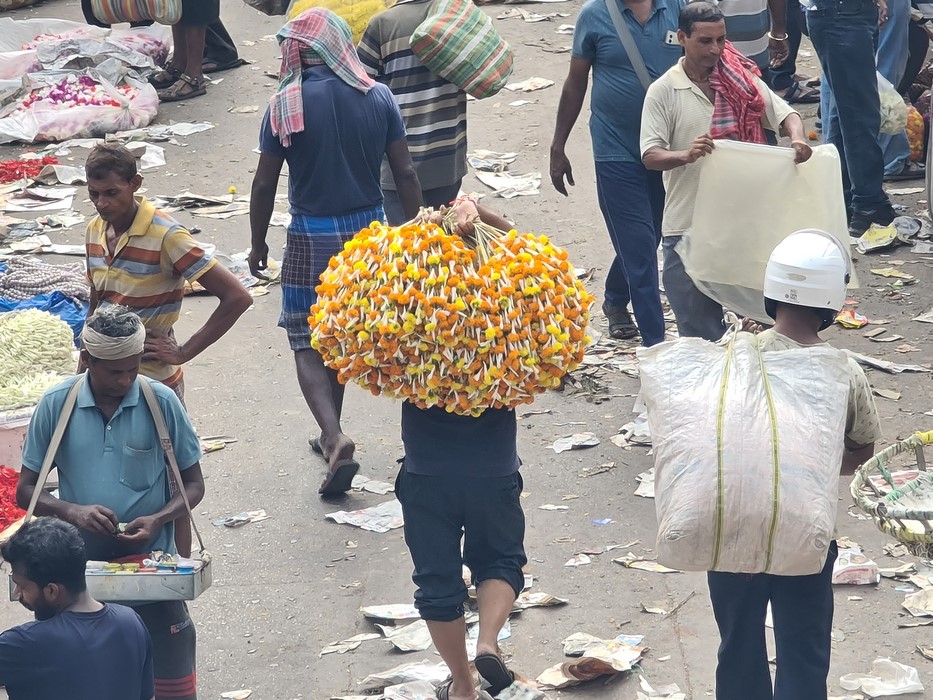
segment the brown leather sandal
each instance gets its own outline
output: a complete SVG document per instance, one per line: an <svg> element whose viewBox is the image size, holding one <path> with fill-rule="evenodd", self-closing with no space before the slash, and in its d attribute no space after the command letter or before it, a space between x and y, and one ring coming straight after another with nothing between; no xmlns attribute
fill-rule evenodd
<svg viewBox="0 0 933 700"><path fill-rule="evenodd" d="M183 75L181 70L168 65L163 68L149 77L148 82L157 90L163 90L169 88Z"/></svg>
<svg viewBox="0 0 933 700"><path fill-rule="evenodd" d="M172 86L165 90L158 91L159 101L168 102L182 101L204 95L207 91L206 85L207 81L205 77L197 78L193 78L185 74L181 74L178 79Z"/></svg>

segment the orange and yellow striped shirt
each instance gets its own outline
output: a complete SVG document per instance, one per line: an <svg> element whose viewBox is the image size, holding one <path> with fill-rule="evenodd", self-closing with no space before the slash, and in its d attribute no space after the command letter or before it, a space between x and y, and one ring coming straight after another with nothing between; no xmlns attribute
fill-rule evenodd
<svg viewBox="0 0 933 700"><path fill-rule="evenodd" d="M199 244L184 227L167 214L157 209L143 197L137 197L139 206L131 227L118 238L113 255L107 249L107 224L97 215L88 225L86 236L87 271L90 283L96 291L99 305L118 304L128 307L140 316L147 330L169 333L180 315L185 280L195 281L217 263ZM156 361L143 361L139 373L174 388L182 379L182 367Z"/></svg>

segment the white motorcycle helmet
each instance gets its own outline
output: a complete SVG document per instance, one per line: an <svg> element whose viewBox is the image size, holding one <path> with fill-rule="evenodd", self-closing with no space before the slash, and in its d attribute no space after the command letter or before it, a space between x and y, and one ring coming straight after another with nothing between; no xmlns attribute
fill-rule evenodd
<svg viewBox="0 0 933 700"><path fill-rule="evenodd" d="M839 242L828 233L815 229L804 229L791 234L775 247L766 266L764 285L765 309L769 316L774 320L777 302L810 308L820 313L824 320L820 330L827 328L831 325L846 299L846 288L850 278L850 258Z"/></svg>

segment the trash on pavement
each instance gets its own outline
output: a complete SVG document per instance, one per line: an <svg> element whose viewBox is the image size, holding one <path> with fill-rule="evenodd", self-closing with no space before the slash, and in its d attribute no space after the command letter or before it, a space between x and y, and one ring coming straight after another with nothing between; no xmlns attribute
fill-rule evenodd
<svg viewBox="0 0 933 700"><path fill-rule="evenodd" d="M884 268L872 268L870 272L881 277L898 279L903 280L906 284L910 284L916 282L916 278L914 276L904 272L894 267L886 267Z"/></svg>
<svg viewBox="0 0 933 700"><path fill-rule="evenodd" d="M614 521L610 518L604 518L600 519L593 519L592 522L595 525L602 526L611 524Z"/></svg>
<svg viewBox="0 0 933 700"><path fill-rule="evenodd" d="M924 192L924 187L909 187L907 188L894 188L886 190L887 194L892 195L908 195L919 194Z"/></svg>
<svg viewBox="0 0 933 700"><path fill-rule="evenodd" d="M846 674L839 679L840 686L846 690L858 690L872 697L884 697L919 692L923 692L924 687L920 681L917 669L886 658L879 658L874 661L868 674L854 673Z"/></svg>
<svg viewBox="0 0 933 700"><path fill-rule="evenodd" d="M912 319L919 322L928 323L933 323L933 307L930 310Z"/></svg>
<svg viewBox="0 0 933 700"><path fill-rule="evenodd" d="M901 353L919 352L922 349L905 342L904 344L895 347L895 351Z"/></svg>
<svg viewBox="0 0 933 700"><path fill-rule="evenodd" d="M896 401L901 399L902 393L895 391L876 387L872 387L872 393L878 396L886 399Z"/></svg>
<svg viewBox="0 0 933 700"><path fill-rule="evenodd" d="M538 507L538 509L548 511L565 511L570 508L567 506L561 505L549 504L544 504Z"/></svg>
<svg viewBox="0 0 933 700"><path fill-rule="evenodd" d="M913 617L933 617L933 589L925 589L909 595L905 599L901 604Z"/></svg>
<svg viewBox="0 0 933 700"><path fill-rule="evenodd" d="M907 548L903 543L897 542L898 543L890 542L883 545L883 551L887 556L894 557L901 557L910 553Z"/></svg>
<svg viewBox="0 0 933 700"><path fill-rule="evenodd" d="M391 642L396 648L403 652L418 651L423 651L431 647L432 641L426 622L420 619L409 624L399 627L376 624L376 626L383 632L387 640Z"/></svg>
<svg viewBox="0 0 933 700"><path fill-rule="evenodd" d="M847 349L846 353L860 364L892 374L899 374L905 372L929 373L933 370L929 366L896 363L855 352Z"/></svg>
<svg viewBox="0 0 933 700"><path fill-rule="evenodd" d="M528 92L540 90L555 85L554 81L549 79L537 77L533 77L520 82L508 83L505 87L507 90L514 91Z"/></svg>
<svg viewBox="0 0 933 700"><path fill-rule="evenodd" d="M840 549L833 568L832 579L832 584L839 585L874 585L880 582L880 573L877 564L863 553L860 549Z"/></svg>
<svg viewBox="0 0 933 700"><path fill-rule="evenodd" d="M636 478L638 485L634 495L646 498L655 498L655 470L653 466L648 471L638 474Z"/></svg>
<svg viewBox="0 0 933 700"><path fill-rule="evenodd" d="M220 696L223 700L245 700L251 696L253 691L250 689L242 689L238 690L222 692Z"/></svg>
<svg viewBox="0 0 933 700"><path fill-rule="evenodd" d="M836 315L835 322L844 327L850 329L855 329L863 327L869 323L869 319L864 315L856 311L854 308L847 306Z"/></svg>
<svg viewBox="0 0 933 700"><path fill-rule="evenodd" d="M425 660L402 664L385 671L371 674L359 682L363 690L374 690L390 686L419 681L427 681L436 687L447 679L450 671L444 662L431 663Z"/></svg>
<svg viewBox="0 0 933 700"><path fill-rule="evenodd" d="M888 226L880 226L876 224L872 224L870 228L859 238L856 247L859 253L866 253L870 251L882 249L895 245L898 241L897 230L893 224Z"/></svg>
<svg viewBox="0 0 933 700"><path fill-rule="evenodd" d="M650 429L647 418L647 414L643 412L633 420L623 426L620 430L619 434L626 444L645 446L651 447L652 443Z"/></svg>
<svg viewBox="0 0 933 700"><path fill-rule="evenodd" d="M569 600L546 593L542 592L537 592L523 591L518 597L514 604L513 609L522 610L535 607L554 607L567 604Z"/></svg>
<svg viewBox="0 0 933 700"><path fill-rule="evenodd" d="M641 607L642 611L649 614L666 615L668 612L668 606L665 602L657 601L659 602L646 603L642 602Z"/></svg>
<svg viewBox="0 0 933 700"><path fill-rule="evenodd" d="M0 190L0 210L8 212L24 212L68 210L72 209L74 196L78 190L74 187L48 187L36 185L16 188Z"/></svg>
<svg viewBox="0 0 933 700"><path fill-rule="evenodd" d="M258 510L249 511L213 520L212 523L215 526L224 526L230 528L237 528L250 523L257 523L271 518L263 508Z"/></svg>
<svg viewBox="0 0 933 700"><path fill-rule="evenodd" d="M929 660L933 661L933 647L924 647L917 645L917 652L921 654L925 658Z"/></svg>
<svg viewBox="0 0 933 700"><path fill-rule="evenodd" d="M468 154L468 162L474 169L486 172L499 173L507 171L509 165L515 161L518 155L517 153L504 153L482 149L478 149L472 153Z"/></svg>
<svg viewBox="0 0 933 700"><path fill-rule="evenodd" d="M550 19L569 17L569 13L558 12L542 13L530 12L520 8L511 8L496 17L497 19L520 18L527 23L534 23L552 20Z"/></svg>
<svg viewBox="0 0 933 700"><path fill-rule="evenodd" d="M587 633L575 632L562 641L563 652L565 656L572 657L577 657L581 656L590 649L600 645L605 644L607 640Z"/></svg>
<svg viewBox="0 0 933 700"><path fill-rule="evenodd" d="M519 175L513 175L507 172L492 173L478 172L474 174L480 182L492 189L497 196L508 199L518 196L537 195L539 191L541 175L538 171Z"/></svg>
<svg viewBox="0 0 933 700"><path fill-rule="evenodd" d="M602 644L588 648L578 660L567 663L559 663L545 670L536 680L541 689L556 689L568 687L597 678L601 676L631 671L634 665L640 662L648 648L644 643L644 636L621 635L614 640L604 640Z"/></svg>
<svg viewBox="0 0 933 700"><path fill-rule="evenodd" d="M246 114L257 113L259 110L259 106L255 105L246 105L244 106L238 106L232 107L228 109L228 113L241 114Z"/></svg>
<svg viewBox="0 0 933 700"><path fill-rule="evenodd" d="M880 327L882 328L876 328L868 332L864 333L864 337L871 339L882 335L887 332L886 328Z"/></svg>
<svg viewBox="0 0 933 700"><path fill-rule="evenodd" d="M914 254L933 254L933 243L929 242L921 241L914 244L910 252Z"/></svg>
<svg viewBox="0 0 933 700"><path fill-rule="evenodd" d="M319 658L326 655L334 653L341 654L354 650L360 646L362 642L382 638L378 633L362 633L341 641L334 642L325 646L319 654Z"/></svg>
<svg viewBox="0 0 933 700"><path fill-rule="evenodd" d="M616 468L616 462L607 462L594 467L584 468L582 472L578 475L581 477L589 477L608 472Z"/></svg>
<svg viewBox="0 0 933 700"><path fill-rule="evenodd" d="M648 700L652 698L666 698L669 700L686 700L686 695L682 692L677 684L658 685L656 688L651 686L644 676L639 676L640 686L641 690L636 691L637 700Z"/></svg>
<svg viewBox="0 0 933 700"><path fill-rule="evenodd" d="M61 184L65 185L80 184L86 184L86 174L83 166L54 165L50 164L43 167L33 180L41 184L48 185L52 185Z"/></svg>
<svg viewBox="0 0 933 700"><path fill-rule="evenodd" d="M592 562L590 556L581 553L575 555L564 564L565 567L577 567L581 566L588 565Z"/></svg>
<svg viewBox="0 0 933 700"><path fill-rule="evenodd" d="M555 31L555 33L567 35L572 35L574 32L575 25L571 24L561 24Z"/></svg>
<svg viewBox="0 0 933 700"><path fill-rule="evenodd" d="M596 446L600 444L599 438L595 436L592 432L583 432L560 438L553 443L552 448L556 453Z"/></svg>
<svg viewBox="0 0 933 700"><path fill-rule="evenodd" d="M895 334L884 336L885 337L871 336L870 338L873 342L888 343L895 342L899 340L903 340L903 336Z"/></svg>
<svg viewBox="0 0 933 700"><path fill-rule="evenodd" d="M409 682L387 687L383 691L382 700L435 700L436 696L436 689L435 685L428 681L422 680Z"/></svg>
<svg viewBox="0 0 933 700"><path fill-rule="evenodd" d="M362 475L358 474L353 477L351 484L351 488L355 490L364 491L379 495L383 495L394 491L394 487L391 483L371 479Z"/></svg>
<svg viewBox="0 0 933 700"><path fill-rule="evenodd" d="M515 681L509 687L502 691L496 696L495 700L545 700L545 695L535 688L519 681Z"/></svg>
<svg viewBox="0 0 933 700"><path fill-rule="evenodd" d="M378 533L384 533L403 526L403 521L401 505L397 498L379 505L354 511L339 511L325 515L325 519L330 519L341 524L346 524L366 530Z"/></svg>
<svg viewBox="0 0 933 700"><path fill-rule="evenodd" d="M366 618L378 620L396 621L401 620L413 620L421 617L414 605L405 603L407 604L394 604L365 606L360 608L360 610Z"/></svg>
<svg viewBox="0 0 933 700"><path fill-rule="evenodd" d="M628 568L657 573L682 573L682 571L666 567L653 560L647 559L630 552L622 557L613 559L612 561Z"/></svg>

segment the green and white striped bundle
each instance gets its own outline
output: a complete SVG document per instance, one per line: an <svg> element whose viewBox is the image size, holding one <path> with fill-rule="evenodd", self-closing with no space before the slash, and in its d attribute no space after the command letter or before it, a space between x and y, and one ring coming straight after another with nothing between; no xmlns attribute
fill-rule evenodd
<svg viewBox="0 0 933 700"><path fill-rule="evenodd" d="M73 334L67 323L45 311L29 310L0 313L0 411L33 405L38 402L44 392L75 372L77 360Z"/></svg>

